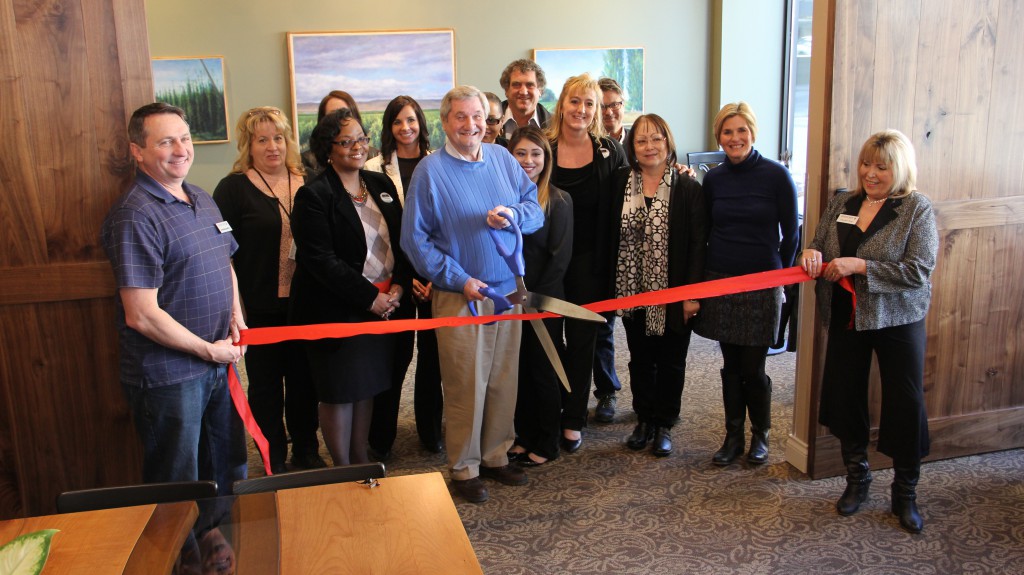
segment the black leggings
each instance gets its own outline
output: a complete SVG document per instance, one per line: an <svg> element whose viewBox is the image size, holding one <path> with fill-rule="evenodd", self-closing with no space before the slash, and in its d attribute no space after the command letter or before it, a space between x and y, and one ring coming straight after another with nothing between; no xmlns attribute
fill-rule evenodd
<svg viewBox="0 0 1024 575"><path fill-rule="evenodd" d="M723 371L728 374L740 377L744 381L752 382L761 381L765 373L765 368L768 346L748 346L724 343L720 343L722 353L724 361Z"/></svg>

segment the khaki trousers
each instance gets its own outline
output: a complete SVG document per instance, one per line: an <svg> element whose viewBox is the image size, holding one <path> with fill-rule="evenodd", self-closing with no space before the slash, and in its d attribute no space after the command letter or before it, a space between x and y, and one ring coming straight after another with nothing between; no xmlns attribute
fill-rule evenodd
<svg viewBox="0 0 1024 575"><path fill-rule="evenodd" d="M451 479L466 480L479 476L479 466L498 467L508 465L507 452L514 440L514 418L518 385L518 364L522 321L501 321L491 325L475 325L436 329L444 398L445 438ZM435 318L470 315L464 294L436 290L433 295L433 314ZM493 313L493 302L486 300L477 304L478 313L484 315ZM522 307L516 306L512 312L519 313Z"/></svg>

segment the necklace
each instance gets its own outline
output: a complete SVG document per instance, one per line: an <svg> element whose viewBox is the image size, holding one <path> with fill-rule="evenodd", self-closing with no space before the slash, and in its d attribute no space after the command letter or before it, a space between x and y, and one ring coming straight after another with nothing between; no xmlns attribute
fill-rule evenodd
<svg viewBox="0 0 1024 575"><path fill-rule="evenodd" d="M360 176L359 183L360 193L357 195L351 194L346 188L346 192L352 200L354 202L358 205L362 205L366 202L368 194L368 190L366 188L364 180Z"/></svg>
<svg viewBox="0 0 1024 575"><path fill-rule="evenodd" d="M888 196L887 196L880 199L874 200L869 199L865 202L869 205L876 205L880 204L884 202L888 199Z"/></svg>

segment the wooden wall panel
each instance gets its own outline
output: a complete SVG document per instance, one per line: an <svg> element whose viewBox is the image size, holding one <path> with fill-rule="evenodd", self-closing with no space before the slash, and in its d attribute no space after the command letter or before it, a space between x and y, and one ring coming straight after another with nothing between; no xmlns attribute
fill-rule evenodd
<svg viewBox="0 0 1024 575"><path fill-rule="evenodd" d="M118 378L113 279L97 238L102 218L130 179L126 125L130 112L153 99L143 0L4 0L0 2L0 128L12 144L0 158L0 518L53 513L55 496L63 490L138 482L141 468L139 449Z"/></svg>
<svg viewBox="0 0 1024 575"><path fill-rule="evenodd" d="M921 187L933 200L940 201L946 198L959 187L951 178L951 167L957 155L954 146L955 140L953 136L954 118L952 112L955 108L957 89L955 84L950 82L951 63L959 60L963 7L955 3L942 2L921 11L920 29L935 31L917 36L920 47L917 67L919 88L915 94L915 113L913 133L918 136L915 141Z"/></svg>
<svg viewBox="0 0 1024 575"><path fill-rule="evenodd" d="M933 280L933 301L927 321L928 347L926 354L925 393L932 436L932 459L1024 445L1024 263L1024 163L1018 158L1024 146L1024 112L1019 101L1024 89L1024 36L1016 33L1024 23L1024 0L987 0L965 4L955 0L895 0L883 3L870 0L835 1L831 106L828 188L819 190L821 205L836 188L854 185L850 166L866 136L887 126L905 132L916 145L919 166L918 189L934 202L942 246ZM842 472L834 439L819 425L810 448L810 473L817 478ZM872 424L877 427L881 395L877 372L874 368L869 398ZM815 391L820 384L820 373L812 374ZM811 423L817 418L816 404L809 415ZM816 343L813 354L824 353Z"/></svg>
<svg viewBox="0 0 1024 575"><path fill-rule="evenodd" d="M925 372L926 399L928 412L933 415L959 415L972 411L971 400L977 391L966 385L956 385L967 379L967 366L970 348L965 337L970 333L970 321L974 298L974 282L961 280L974 277L977 242L977 230L964 229L960 230L944 230L940 235L940 264L937 268L933 285L932 311L927 318L928 339Z"/></svg>
<svg viewBox="0 0 1024 575"><path fill-rule="evenodd" d="M992 94L1013 96L992 98L989 109L986 153L984 159L984 189L987 197L1003 197L1020 196L1024 187L1024 164L1021 160L1021 151L1024 147L1024 106L1020 105L1024 93L1024 68L1020 64L1024 49L1024 35L1019 32L1024 29L1024 1L1001 1L998 25L996 29L997 41L994 56L992 76Z"/></svg>
<svg viewBox="0 0 1024 575"><path fill-rule="evenodd" d="M945 199L961 199L968 194L973 198L989 197L993 191L984 188L984 166L987 146L989 125L989 109L993 103L992 82L992 71L995 49L998 0L982 0L963 3L960 52L955 69L956 76L948 76L957 88L953 140L956 145L956 157L951 160L950 178L957 185ZM994 97L1007 97L1003 94Z"/></svg>
<svg viewBox="0 0 1024 575"><path fill-rule="evenodd" d="M0 155L0 242L4 249L0 249L0 268L20 265L43 264L46 260L44 227L37 192L38 186L30 156L6 154ZM18 37L16 20L12 2L0 2L0 70L5 71L0 86L0 131L10 143L5 150L29 151L29 139L22 85L22 71L18 61Z"/></svg>

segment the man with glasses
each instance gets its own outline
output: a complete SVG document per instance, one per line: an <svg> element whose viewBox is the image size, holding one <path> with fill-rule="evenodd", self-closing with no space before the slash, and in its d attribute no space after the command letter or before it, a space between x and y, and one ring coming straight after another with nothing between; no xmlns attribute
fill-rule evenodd
<svg viewBox="0 0 1024 575"><path fill-rule="evenodd" d="M540 229L545 218L537 200L537 189L512 155L500 146L482 144L488 105L485 95L473 86L458 86L445 94L440 107L441 122L447 138L444 148L422 159L412 177L403 216L401 246L419 274L434 283L433 312L435 318L471 315L466 302L472 302L482 314L491 314L495 306L480 291L488 286L501 295L515 290L515 277L496 249L488 230L507 227L506 215L512 217L525 235ZM465 500L476 503L486 501L489 496L480 476L509 485L525 485L528 479L520 467L509 465L507 454L514 439L513 425L518 386L518 365L522 321L500 321L490 325L465 325L437 330L446 423L446 444L453 489ZM511 248L513 234L502 232L506 247Z"/></svg>
<svg viewBox="0 0 1024 575"><path fill-rule="evenodd" d="M629 130L623 126L622 121L624 111L623 90L617 81L611 78L603 77L597 82L602 91L603 100L601 107L603 125L609 137L624 145Z"/></svg>
<svg viewBox="0 0 1024 575"><path fill-rule="evenodd" d="M546 79L542 68L534 60L518 59L509 64L502 73L499 82L508 99L502 103L503 114L501 124L501 134L508 140L517 128L532 125L539 128L546 128L551 115L539 102L546 86Z"/></svg>

